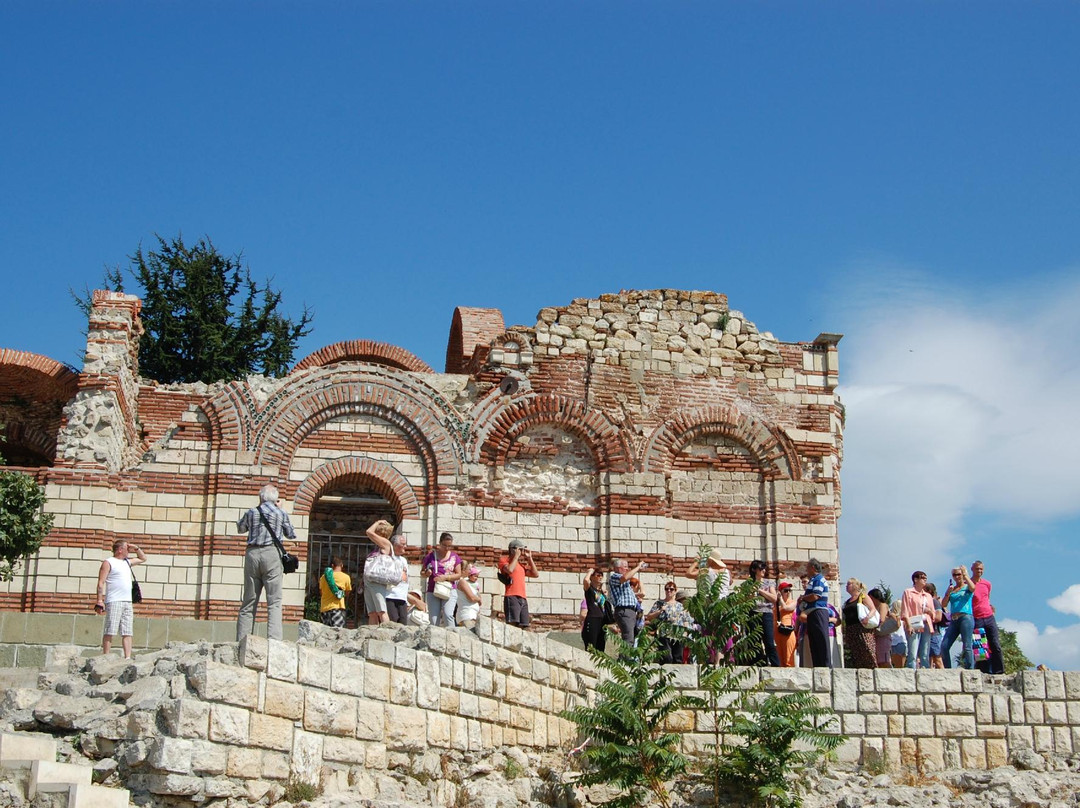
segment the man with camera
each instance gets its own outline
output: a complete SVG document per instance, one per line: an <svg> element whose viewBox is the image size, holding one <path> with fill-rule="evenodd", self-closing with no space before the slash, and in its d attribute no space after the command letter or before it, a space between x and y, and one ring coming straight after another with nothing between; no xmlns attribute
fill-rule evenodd
<svg viewBox="0 0 1080 808"><path fill-rule="evenodd" d="M102 645L102 654L110 654L113 636L121 636L123 658L131 659L133 640L133 576L132 567L146 562L147 556L141 548L124 540L116 540L112 546L113 555L102 562L97 585L97 598L94 609L96 613L105 615ZM128 556L132 551L137 555L134 560Z"/></svg>
<svg viewBox="0 0 1080 808"><path fill-rule="evenodd" d="M514 539L509 543L508 554L500 558L498 568L498 579L505 585L504 602L504 612L506 623L525 629L530 625L530 617L526 595L526 578L538 578L539 574L531 553L522 540Z"/></svg>
<svg viewBox="0 0 1080 808"><path fill-rule="evenodd" d="M631 570L627 561L623 559L615 559L608 581L609 595L614 606L616 622L624 642L632 645L635 639L639 606L639 600L631 582L639 572L647 568L647 563L641 561Z"/></svg>
<svg viewBox="0 0 1080 808"><path fill-rule="evenodd" d="M265 591L268 617L267 638L282 640L282 600L283 570L281 554L275 545L275 540L282 541L282 536L294 540L296 535L288 515L278 504L279 492L275 485L267 484L259 492L260 504L248 510L237 522L237 530L248 534L244 563L244 582L243 597L237 620L237 642L241 641L252 631L260 595Z"/></svg>

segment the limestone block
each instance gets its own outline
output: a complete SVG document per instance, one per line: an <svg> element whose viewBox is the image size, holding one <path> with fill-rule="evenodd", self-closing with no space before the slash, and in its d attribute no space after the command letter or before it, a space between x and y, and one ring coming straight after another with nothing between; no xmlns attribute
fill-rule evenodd
<svg viewBox="0 0 1080 808"><path fill-rule="evenodd" d="M994 712L993 708L994 700L994 696L989 693L980 693L975 696L975 710L976 720L979 725L992 724L994 721Z"/></svg>
<svg viewBox="0 0 1080 808"><path fill-rule="evenodd" d="M1054 750L1057 755L1066 756L1071 756L1074 750L1071 728L1063 726L1054 726L1052 729L1054 740Z"/></svg>
<svg viewBox="0 0 1080 808"><path fill-rule="evenodd" d="M1010 722L1022 725L1025 721L1025 701L1023 696L1017 695L1008 695Z"/></svg>
<svg viewBox="0 0 1080 808"><path fill-rule="evenodd" d="M960 675L963 691L969 693L982 693L984 690L984 679L983 675L980 671L972 670L961 670Z"/></svg>
<svg viewBox="0 0 1080 808"><path fill-rule="evenodd" d="M358 699L357 707L356 737L362 740L382 742L384 738L385 726L385 707L384 703Z"/></svg>
<svg viewBox="0 0 1080 808"><path fill-rule="evenodd" d="M205 741L192 741L191 762L191 771L196 774L215 776L223 775L227 769L229 748Z"/></svg>
<svg viewBox="0 0 1080 808"><path fill-rule="evenodd" d="M836 669L832 671L831 681L832 687L832 709L837 712L854 712L857 708L857 675L855 670Z"/></svg>
<svg viewBox="0 0 1080 808"><path fill-rule="evenodd" d="M194 742L190 740L166 737L152 739L147 757L147 763L154 768L163 771L184 774L190 774L192 770L192 755L194 748Z"/></svg>
<svg viewBox="0 0 1080 808"><path fill-rule="evenodd" d="M224 703L254 709L258 702L258 692L259 674L254 670L239 668L208 660L202 660L188 670L189 682L203 700Z"/></svg>
<svg viewBox="0 0 1080 808"><path fill-rule="evenodd" d="M1022 694L1026 700L1037 699L1042 700L1046 698L1046 687L1045 672L1041 671L1022 671L1019 676Z"/></svg>
<svg viewBox="0 0 1080 808"><path fill-rule="evenodd" d="M246 745L248 740L248 729L252 713L248 710L221 704L212 704L210 708L209 739L214 742L225 743L233 745Z"/></svg>
<svg viewBox="0 0 1080 808"><path fill-rule="evenodd" d="M379 743L368 743L366 749L366 756L365 765L367 769L378 770L385 770L388 765L388 756L385 744Z"/></svg>
<svg viewBox="0 0 1080 808"><path fill-rule="evenodd" d="M248 743L253 746L282 751L290 750L292 746L292 736L294 725L291 719L256 713L251 713L248 737Z"/></svg>
<svg viewBox="0 0 1080 808"><path fill-rule="evenodd" d="M417 682L415 673L411 670L400 670L395 668L390 671L390 699L393 704L411 705L416 703Z"/></svg>
<svg viewBox="0 0 1080 808"><path fill-rule="evenodd" d="M395 647L395 654L393 664L396 669L408 670L410 671L415 670L416 662L416 653L415 649L399 645Z"/></svg>
<svg viewBox="0 0 1080 808"><path fill-rule="evenodd" d="M916 693L915 677L912 671L905 669L875 669L876 689L881 693Z"/></svg>
<svg viewBox="0 0 1080 808"><path fill-rule="evenodd" d="M156 775L145 778L145 789L154 794L173 796L193 797L203 792L204 786L203 778L170 773L165 775Z"/></svg>
<svg viewBox="0 0 1080 808"><path fill-rule="evenodd" d="M355 696L364 696L365 670L365 663L363 659L347 656L338 653L332 655L330 664L331 678L331 689L337 692Z"/></svg>
<svg viewBox="0 0 1080 808"><path fill-rule="evenodd" d="M295 682L297 678L298 659L297 646L292 643L280 640L267 640L268 647L266 673L269 678L291 682Z"/></svg>
<svg viewBox="0 0 1080 808"><path fill-rule="evenodd" d="M944 745L940 739L927 737L920 737L917 741L918 756L924 772L932 772L944 769Z"/></svg>
<svg viewBox="0 0 1080 808"><path fill-rule="evenodd" d="M919 694L903 694L899 696L899 712L907 714L922 714L924 710L923 696Z"/></svg>
<svg viewBox="0 0 1080 808"><path fill-rule="evenodd" d="M1053 733L1051 728L1047 726L1033 726L1034 742L1034 750L1041 753L1047 753L1053 751Z"/></svg>
<svg viewBox="0 0 1080 808"><path fill-rule="evenodd" d="M292 720L298 720L302 718L304 713L304 688L300 685L283 682L277 680L267 679L265 685L264 712L268 715L280 717Z"/></svg>
<svg viewBox="0 0 1080 808"><path fill-rule="evenodd" d="M297 653L297 678L299 683L323 689L330 689L332 676L332 654L327 651L307 646L297 645L296 649Z"/></svg>
<svg viewBox="0 0 1080 808"><path fill-rule="evenodd" d="M1044 705L1045 723L1052 725L1062 725L1068 723L1066 703L1062 701L1046 701Z"/></svg>
<svg viewBox="0 0 1080 808"><path fill-rule="evenodd" d="M1024 704L1024 716L1023 721L1028 724L1034 725L1044 723L1044 702L1027 699Z"/></svg>
<svg viewBox="0 0 1080 808"><path fill-rule="evenodd" d="M291 763L289 755L281 752L269 751L263 751L261 759L262 771L262 778L272 780L288 780L291 773Z"/></svg>
<svg viewBox="0 0 1080 808"><path fill-rule="evenodd" d="M961 741L961 758L962 764L965 768L980 769L986 769L986 746L984 741L972 738L966 738Z"/></svg>
<svg viewBox="0 0 1080 808"><path fill-rule="evenodd" d="M986 765L988 769L995 769L1008 764L1008 747L1006 741L1001 739L987 739L985 743Z"/></svg>
<svg viewBox="0 0 1080 808"><path fill-rule="evenodd" d="M1010 749L1029 748L1034 748L1034 737L1033 728L1029 726L1015 725L1006 727L1006 739Z"/></svg>
<svg viewBox="0 0 1080 808"><path fill-rule="evenodd" d="M428 720L427 738L429 745L442 748L449 748L451 744L451 725L450 716L435 712L429 712L427 716Z"/></svg>
<svg viewBox="0 0 1080 808"><path fill-rule="evenodd" d="M364 669L364 696L379 701L389 701L390 689L390 668L368 662Z"/></svg>
<svg viewBox="0 0 1080 808"><path fill-rule="evenodd" d="M761 672L761 679L766 690L774 691L795 692L801 691L805 692L813 690L813 668L764 668Z"/></svg>
<svg viewBox="0 0 1080 808"><path fill-rule="evenodd" d="M893 736L903 736L905 733L905 720L903 715L895 714L891 714L887 716L888 724L888 735Z"/></svg>
<svg viewBox="0 0 1080 808"><path fill-rule="evenodd" d="M355 765L364 765L367 746L364 742L353 739L329 736L323 740L323 756L325 760Z"/></svg>
<svg viewBox="0 0 1080 808"><path fill-rule="evenodd" d="M858 696L857 708L859 712L866 714L881 712L881 696L875 693L863 693Z"/></svg>
<svg viewBox="0 0 1080 808"><path fill-rule="evenodd" d="M866 730L866 716L858 713L849 713L841 716L842 720L842 731L845 735L854 736L861 736L865 734Z"/></svg>
<svg viewBox="0 0 1080 808"><path fill-rule="evenodd" d="M938 737L953 737L974 738L976 734L974 715L938 715L934 719Z"/></svg>
<svg viewBox="0 0 1080 808"><path fill-rule="evenodd" d="M33 709L33 715L35 719L43 724L64 729L74 729L80 720L102 708L106 704L102 700L79 696L69 696L54 692L50 692L43 695Z"/></svg>
<svg viewBox="0 0 1080 808"><path fill-rule="evenodd" d="M946 694L931 694L923 697L924 712L933 714L946 712ZM910 697L908 696L902 696L901 699Z"/></svg>
<svg viewBox="0 0 1080 808"><path fill-rule="evenodd" d="M905 730L907 735L917 737L933 736L935 732L934 717L927 715L918 714L905 716Z"/></svg>
<svg viewBox="0 0 1080 808"><path fill-rule="evenodd" d="M393 666L395 661L397 647L395 643L383 640L369 639L364 644L364 655L366 659L372 662L377 662L387 666ZM432 635L441 632L431 631Z"/></svg>
<svg viewBox="0 0 1080 808"><path fill-rule="evenodd" d="M250 634L239 642L238 650L239 664L243 667L259 671L265 671L267 667L268 655L268 642L266 638Z"/></svg>
<svg viewBox="0 0 1080 808"><path fill-rule="evenodd" d="M79 784L90 785L93 770L91 766L57 762L48 760L36 760L31 763L31 771L30 778L27 788L27 798L32 800L38 792L67 792L72 785Z"/></svg>
<svg viewBox="0 0 1080 808"><path fill-rule="evenodd" d="M479 697L473 693L461 693L459 697L459 713L466 717L477 718L479 715Z"/></svg>
<svg viewBox="0 0 1080 808"><path fill-rule="evenodd" d="M1080 700L1080 672L1065 672L1063 676L1066 698L1070 700Z"/></svg>
<svg viewBox="0 0 1080 808"><path fill-rule="evenodd" d="M962 691L960 679L960 671L956 669L927 669L915 671L917 691L924 693L953 693Z"/></svg>
<svg viewBox="0 0 1080 808"><path fill-rule="evenodd" d="M303 726L306 731L335 735L354 736L357 728L357 701L354 697L322 691L308 690L305 694L305 704Z"/></svg>
<svg viewBox="0 0 1080 808"><path fill-rule="evenodd" d="M130 801L130 793L128 789L107 787L98 785L77 784L69 789L68 808L128 808Z"/></svg>
<svg viewBox="0 0 1080 808"><path fill-rule="evenodd" d="M483 747L483 734L481 728L481 722L474 719L467 720L468 738L469 751L480 751ZM546 722L538 722L536 731L539 745L546 745Z"/></svg>
<svg viewBox="0 0 1080 808"><path fill-rule="evenodd" d="M885 715L871 713L866 715L866 734L869 736L882 736L889 734L888 729L889 718Z"/></svg>
<svg viewBox="0 0 1080 808"><path fill-rule="evenodd" d="M1001 725L979 723L977 718L976 720L977 724L978 736L982 738L1006 738L1006 727Z"/></svg>
<svg viewBox="0 0 1080 808"><path fill-rule="evenodd" d="M427 735L427 712L418 708L398 705L386 705L386 720L385 741L388 749L396 751L424 751ZM452 719L464 722L464 718L452 717ZM459 748L467 749L467 745Z"/></svg>
<svg viewBox="0 0 1080 808"><path fill-rule="evenodd" d="M1069 700L1066 704L1067 722L1074 727L1080 727L1080 700Z"/></svg>
<svg viewBox="0 0 1080 808"><path fill-rule="evenodd" d="M895 713L899 711L899 695L891 693L881 694L881 708L882 712L889 714Z"/></svg>
<svg viewBox="0 0 1080 808"><path fill-rule="evenodd" d="M946 704L949 712L955 714L971 714L975 712L975 700L974 696L967 694L950 693L946 695Z"/></svg>
<svg viewBox="0 0 1080 808"><path fill-rule="evenodd" d="M294 733L290 765L290 777L312 783L318 783L323 759L322 751L323 745L323 738L319 735L297 729Z"/></svg>
<svg viewBox="0 0 1080 808"><path fill-rule="evenodd" d="M56 739L52 736L34 733L12 732L5 732L0 735L0 765L6 768L27 767L35 760L43 760L54 761L57 756Z"/></svg>

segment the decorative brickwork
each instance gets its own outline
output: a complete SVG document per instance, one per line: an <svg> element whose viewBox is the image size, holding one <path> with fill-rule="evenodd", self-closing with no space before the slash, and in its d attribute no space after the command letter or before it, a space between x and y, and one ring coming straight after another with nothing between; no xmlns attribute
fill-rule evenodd
<svg viewBox="0 0 1080 808"><path fill-rule="evenodd" d="M836 577L843 411L836 396L838 336L824 334L812 343L780 343L714 293L654 290L618 293L541 310L535 325L506 327L498 310L459 307L453 314L445 374L436 373L405 349L369 341L338 342L306 357L283 379L253 376L226 384L161 385L138 377L139 299L124 294L95 292L84 370L77 375L52 360L16 351L0 351L0 406L21 467L51 465L35 472L46 485L55 528L20 580L0 585L0 605L18 609L86 610L92 602L97 568L114 538L133 538L151 554L143 585L145 613L230 619L241 592L244 542L234 526L264 483L276 483L298 531L298 556L307 560L309 533L362 540L360 521L384 509L406 524L412 569L442 531L452 532L461 555L481 564L486 614L501 606L493 565L512 538L527 540L539 563L540 579L529 582L530 605L539 628L575 625L582 570L616 556L651 562L643 579L648 597L659 595L662 579L678 574L703 545L720 548L739 573L756 557L781 576L793 578L811 555L827 562ZM300 615L309 582L304 569L286 582L286 614Z"/></svg>

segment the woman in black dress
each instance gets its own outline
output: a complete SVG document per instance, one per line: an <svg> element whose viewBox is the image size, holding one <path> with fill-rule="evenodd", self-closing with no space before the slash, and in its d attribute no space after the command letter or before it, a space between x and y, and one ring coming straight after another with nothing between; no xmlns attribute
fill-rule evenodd
<svg viewBox="0 0 1080 808"><path fill-rule="evenodd" d="M842 607L844 645L844 665L848 668L874 668L876 664L876 647L874 630L865 625L872 613L877 614L873 604L867 596L864 585L857 579L852 578L847 581L846 589L849 597ZM861 604L863 613L859 615Z"/></svg>

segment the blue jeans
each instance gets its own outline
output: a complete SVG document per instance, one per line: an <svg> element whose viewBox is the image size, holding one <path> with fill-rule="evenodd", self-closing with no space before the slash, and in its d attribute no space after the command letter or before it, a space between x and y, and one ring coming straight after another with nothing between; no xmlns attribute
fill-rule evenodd
<svg viewBox="0 0 1080 808"><path fill-rule="evenodd" d="M444 601L438 598L431 592L426 593L425 598L431 625L452 628L456 625L454 618L458 596L458 591L455 587L450 598Z"/></svg>
<svg viewBox="0 0 1080 808"><path fill-rule="evenodd" d="M974 665L972 646L974 619L971 614L958 613L951 616L951 621L945 635L942 645L942 655L944 668L952 668L951 648L957 637L961 637L963 649L961 661L964 669L973 669Z"/></svg>
<svg viewBox="0 0 1080 808"><path fill-rule="evenodd" d="M908 648L906 660L906 667L910 669L915 669L917 659L921 668L929 668L930 646L932 632L919 631L908 634Z"/></svg>

